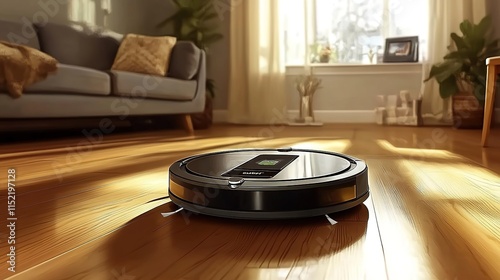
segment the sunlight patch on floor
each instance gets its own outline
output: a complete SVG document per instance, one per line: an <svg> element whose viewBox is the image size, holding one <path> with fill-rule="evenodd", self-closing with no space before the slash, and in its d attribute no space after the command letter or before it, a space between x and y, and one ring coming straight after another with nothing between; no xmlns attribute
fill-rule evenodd
<svg viewBox="0 0 500 280"><path fill-rule="evenodd" d="M482 167L471 165L464 163L448 163L418 162L416 161L411 163L420 172L415 172L415 177L426 182L419 187L423 194L429 195L435 198L446 199L489 199L493 196L500 200L500 176Z"/></svg>
<svg viewBox="0 0 500 280"><path fill-rule="evenodd" d="M386 140L376 140L376 143L382 148L395 154L403 156L416 157L436 158L443 159L448 159L459 158L460 156L448 151L443 150L431 149L409 148L405 148L395 147L393 144Z"/></svg>
<svg viewBox="0 0 500 280"><path fill-rule="evenodd" d="M349 149L352 145L350 140L340 139L334 140L313 140L309 141L299 142L291 146L294 148L301 149L323 150L326 151L342 153Z"/></svg>
<svg viewBox="0 0 500 280"><path fill-rule="evenodd" d="M219 138L199 139L176 142L162 142L160 141L153 143L146 142L131 146L117 145L115 147L111 146L105 149L99 149L92 145L74 145L66 147L63 151L56 153L39 154L35 157L31 156L21 157L9 161L10 166L15 166L20 169L29 166L31 173L23 175L23 182L25 185L29 184L33 181L51 180L56 179L60 181L70 176L102 171L105 172L107 168L112 169L145 163L163 157L167 159L171 157L178 158L211 150L220 150L239 143L251 143L261 138L241 137L221 137ZM168 161L164 164L170 164Z"/></svg>
<svg viewBox="0 0 500 280"><path fill-rule="evenodd" d="M55 200L56 205L55 222L57 232L63 233L69 229L68 226L78 226L77 224L67 223L67 216L72 215L72 212L86 209L82 215L89 215L94 216L93 221L99 220L106 221L112 213L116 207L116 203L135 205L132 200L140 200L143 196L153 200L166 196L168 188L168 171L164 167L160 168L116 176L109 179L97 179L90 184L85 184L85 189L92 191L92 198L79 200L68 205L68 200L62 199ZM126 212L131 219L157 206L167 202L169 200L161 200L133 207ZM98 204L101 210L95 212L92 206ZM59 209L64 209L64 212L56 211ZM78 193L73 193L72 196L78 196ZM94 176L90 172L88 176ZM65 221L63 224L58 221ZM104 201L104 203L100 202L95 201Z"/></svg>

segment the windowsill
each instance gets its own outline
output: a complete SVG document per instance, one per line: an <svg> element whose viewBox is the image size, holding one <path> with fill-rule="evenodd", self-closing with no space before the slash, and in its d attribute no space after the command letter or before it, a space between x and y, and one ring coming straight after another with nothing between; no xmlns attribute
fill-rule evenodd
<svg viewBox="0 0 500 280"><path fill-rule="evenodd" d="M399 63L401 62L393 63L387 63L365 64L358 63L347 64L349 63L344 64L324 63L317 63L309 64L309 66L313 68L318 67L366 67L387 66L422 66L421 62L407 62ZM298 67L302 68L306 66L303 65L286 65L287 68L292 68Z"/></svg>
<svg viewBox="0 0 500 280"><path fill-rule="evenodd" d="M344 75L355 74L378 75L415 74L421 74L423 62L417 62L415 63L389 63L367 64L340 64L318 63L308 65L312 73L316 75ZM306 74L305 71L306 66L302 65L286 65L286 75L301 75Z"/></svg>

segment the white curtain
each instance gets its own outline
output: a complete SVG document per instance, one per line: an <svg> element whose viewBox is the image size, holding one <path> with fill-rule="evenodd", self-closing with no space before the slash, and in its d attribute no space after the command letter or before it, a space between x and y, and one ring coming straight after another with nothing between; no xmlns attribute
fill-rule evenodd
<svg viewBox="0 0 500 280"><path fill-rule="evenodd" d="M466 19L477 24L486 14L485 4L485 0L429 0L429 27L428 50L427 57L423 64L423 74L427 77L433 64L441 62L443 58L448 52L447 48L452 42L450 35L453 31L461 35L459 26L462 21ZM422 112L425 125L447 124L451 124L451 100L443 100L439 94L439 85L433 80L423 84L422 92L423 97L422 108Z"/></svg>
<svg viewBox="0 0 500 280"><path fill-rule="evenodd" d="M68 3L69 16L69 20L73 22L82 23L92 26L96 24L96 5L95 1L83 0L69 0Z"/></svg>
<svg viewBox="0 0 500 280"><path fill-rule="evenodd" d="M272 124L285 123L287 116L285 88L285 52L282 28L282 17L280 13L280 0L242 0L232 7L230 29L230 65L228 111L228 119L229 123L252 124Z"/></svg>

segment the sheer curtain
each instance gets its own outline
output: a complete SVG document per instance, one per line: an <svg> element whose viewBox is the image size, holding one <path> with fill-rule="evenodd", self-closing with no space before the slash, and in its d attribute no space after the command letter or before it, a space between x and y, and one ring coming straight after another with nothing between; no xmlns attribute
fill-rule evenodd
<svg viewBox="0 0 500 280"><path fill-rule="evenodd" d="M69 16L69 20L73 22L82 23L86 24L91 26L96 24L96 2L87 0L72 0L68 2Z"/></svg>
<svg viewBox="0 0 500 280"><path fill-rule="evenodd" d="M231 12L230 39L230 67L228 111L228 119L229 123L253 124L269 124L286 123L286 118L285 71L285 59L284 42L282 28L282 19L280 5L281 0L242 0L233 6Z"/></svg>
<svg viewBox="0 0 500 280"><path fill-rule="evenodd" d="M466 19L476 23L480 21L486 14L485 7L485 0L429 0L429 40L427 57L423 64L423 74L427 77L433 64L440 62L447 53L447 48L451 43L450 33L455 32L460 33L459 24ZM439 94L439 85L433 80L423 84L422 91L423 100L422 103L422 112L425 125L447 124L451 124L451 100L443 100Z"/></svg>

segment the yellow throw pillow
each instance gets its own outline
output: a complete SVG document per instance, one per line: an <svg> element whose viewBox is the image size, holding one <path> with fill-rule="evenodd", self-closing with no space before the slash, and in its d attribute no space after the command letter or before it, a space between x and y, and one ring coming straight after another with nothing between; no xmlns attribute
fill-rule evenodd
<svg viewBox="0 0 500 280"><path fill-rule="evenodd" d="M175 37L168 36L156 37L133 34L127 34L121 43L113 65L111 70L116 70L146 74L164 76L167 74L172 50L177 40Z"/></svg>

